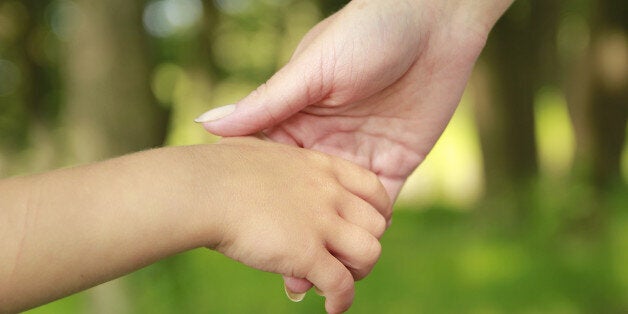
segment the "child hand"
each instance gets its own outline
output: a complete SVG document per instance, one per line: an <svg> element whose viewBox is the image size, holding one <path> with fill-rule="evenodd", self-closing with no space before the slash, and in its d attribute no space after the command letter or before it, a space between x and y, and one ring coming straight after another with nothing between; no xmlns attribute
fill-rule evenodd
<svg viewBox="0 0 628 314"><path fill-rule="evenodd" d="M0 248L0 312L20 312L127 274L171 255L198 247L209 246L252 267L309 280L325 293L329 312L340 312L350 307L353 295L353 277L360 278L368 274L379 255L380 247L378 241L390 216L390 202L375 175L347 161L299 148L266 142L252 138L232 138L218 144L155 149L96 163L34 175L0 180Z"/></svg>
<svg viewBox="0 0 628 314"><path fill-rule="evenodd" d="M219 154L228 159L224 163L223 173L210 176L221 178L219 183L226 192L212 197L212 203L222 204L216 219L219 238L209 246L227 256L257 269L309 280L326 296L326 310L331 313L343 312L351 306L354 294L354 279L361 279L369 273L379 257L381 248L378 239L384 232L391 215L391 204L386 192L376 175L350 162L320 153L250 138L228 138L220 142Z"/></svg>

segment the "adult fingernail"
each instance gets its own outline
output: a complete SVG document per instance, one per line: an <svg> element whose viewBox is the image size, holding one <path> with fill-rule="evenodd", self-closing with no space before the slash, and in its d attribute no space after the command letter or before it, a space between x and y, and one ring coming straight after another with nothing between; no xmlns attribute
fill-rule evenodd
<svg viewBox="0 0 628 314"><path fill-rule="evenodd" d="M223 118L229 115L234 112L236 108L236 104L232 104L220 107L208 111L204 113L198 117L193 121L200 123L215 121Z"/></svg>
<svg viewBox="0 0 628 314"><path fill-rule="evenodd" d="M287 296L291 301L295 302L299 302L303 300L306 294L305 292L303 293L294 293L288 290L284 283L284 289Z"/></svg>

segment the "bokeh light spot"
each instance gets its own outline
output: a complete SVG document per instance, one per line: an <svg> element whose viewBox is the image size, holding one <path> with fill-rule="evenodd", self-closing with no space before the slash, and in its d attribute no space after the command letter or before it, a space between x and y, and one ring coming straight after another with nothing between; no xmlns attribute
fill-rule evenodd
<svg viewBox="0 0 628 314"><path fill-rule="evenodd" d="M156 98L163 104L170 104L173 100L177 83L185 78L185 73L183 69L177 65L170 63L165 63L159 65L154 72L151 84L152 91Z"/></svg>
<svg viewBox="0 0 628 314"><path fill-rule="evenodd" d="M185 33L193 29L203 17L203 4L198 0L159 0L150 3L146 6L143 15L143 20L146 31L150 34L156 37L160 37L164 38Z"/></svg>
<svg viewBox="0 0 628 314"><path fill-rule="evenodd" d="M50 28L57 37L62 40L69 40L76 28L75 19L80 13L80 7L75 2L67 0L59 0L49 4L47 15Z"/></svg>
<svg viewBox="0 0 628 314"><path fill-rule="evenodd" d="M570 172L575 150L575 135L568 111L566 98L558 88L550 86L544 86L537 94L535 99L536 139L538 147L539 162L543 172L553 177L558 177L565 176Z"/></svg>
<svg viewBox="0 0 628 314"><path fill-rule="evenodd" d="M216 7L221 11L228 14L238 14L246 12L250 8L252 0L214 0Z"/></svg>

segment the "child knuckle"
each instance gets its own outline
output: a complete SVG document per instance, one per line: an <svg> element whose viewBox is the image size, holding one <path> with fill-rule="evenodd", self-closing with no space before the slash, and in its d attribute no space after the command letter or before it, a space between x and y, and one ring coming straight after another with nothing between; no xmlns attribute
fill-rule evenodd
<svg viewBox="0 0 628 314"><path fill-rule="evenodd" d="M373 235L377 238L381 238L383 235L386 229L387 225L386 219L382 216L381 215L377 215L372 221L373 221L373 230L375 234Z"/></svg>
<svg viewBox="0 0 628 314"><path fill-rule="evenodd" d="M368 260L372 262L376 261L379 257L381 253L382 249L380 242L376 239L374 238L370 238L367 243L366 246L365 255Z"/></svg>

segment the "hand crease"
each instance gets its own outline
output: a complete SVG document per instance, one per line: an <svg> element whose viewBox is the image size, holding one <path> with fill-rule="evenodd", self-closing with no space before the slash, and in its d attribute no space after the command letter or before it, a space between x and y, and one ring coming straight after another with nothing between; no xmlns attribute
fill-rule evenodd
<svg viewBox="0 0 628 314"><path fill-rule="evenodd" d="M33 220L33 215L35 215L37 201L40 197L41 190L41 186L38 180L35 185L32 193L28 193L25 202L22 229L22 235L18 243L17 249L11 270L8 276L9 283L15 275L18 268L19 262L23 253L25 249L25 245L29 227L29 222Z"/></svg>

